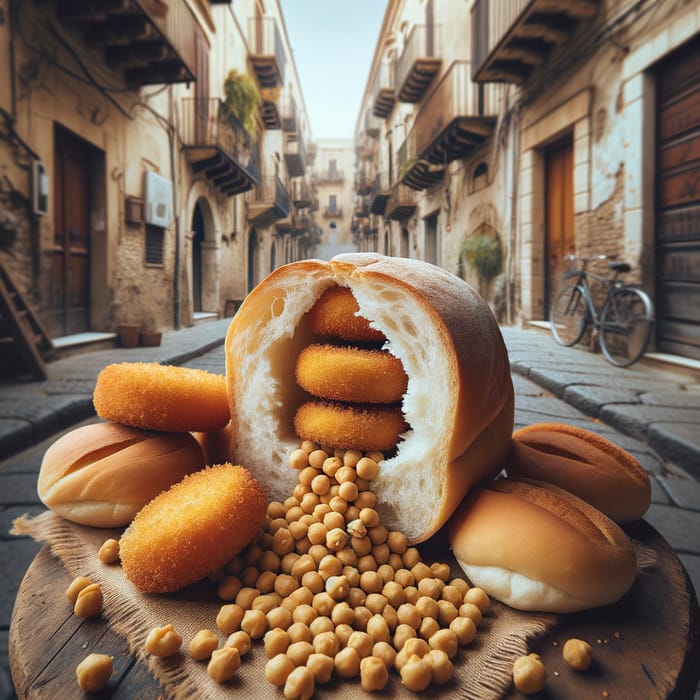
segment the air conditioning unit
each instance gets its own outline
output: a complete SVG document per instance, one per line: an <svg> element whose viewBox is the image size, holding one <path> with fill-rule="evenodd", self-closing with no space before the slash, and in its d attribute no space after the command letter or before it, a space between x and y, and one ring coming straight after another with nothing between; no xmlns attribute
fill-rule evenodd
<svg viewBox="0 0 700 700"><path fill-rule="evenodd" d="M168 227L172 219L172 182L150 171L145 172L144 199L144 219L147 224L164 228Z"/></svg>

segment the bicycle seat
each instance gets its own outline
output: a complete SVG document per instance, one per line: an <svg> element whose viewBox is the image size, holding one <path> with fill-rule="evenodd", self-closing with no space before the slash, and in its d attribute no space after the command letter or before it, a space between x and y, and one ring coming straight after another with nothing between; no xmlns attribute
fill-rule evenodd
<svg viewBox="0 0 700 700"><path fill-rule="evenodd" d="M631 268L630 264L623 262L616 261L612 261L608 263L608 268L614 271L614 272L622 274L630 272Z"/></svg>

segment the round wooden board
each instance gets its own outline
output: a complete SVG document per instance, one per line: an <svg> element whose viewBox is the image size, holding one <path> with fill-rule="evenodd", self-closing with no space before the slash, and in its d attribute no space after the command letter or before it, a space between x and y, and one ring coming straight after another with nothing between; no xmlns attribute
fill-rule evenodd
<svg viewBox="0 0 700 700"><path fill-rule="evenodd" d="M550 634L536 642L531 650L541 654L548 672L545 690L537 696L553 700L569 700L573 698L655 698L692 699L700 677L700 613L695 593L680 562L663 538L643 520L626 529L637 542L654 552L657 562L641 572L631 591L616 605L572 615L562 615ZM105 691L90 696L130 699L163 697L162 689L144 665L136 662L125 640L113 632L102 617L84 620L77 618L55 601L62 600L71 577L45 546L28 570L18 593L10 629L10 662L18 697L22 700L51 699L78 696L74 669L81 658L94 650L114 656L115 674ZM561 655L562 644L571 637L583 638L593 645L595 660L592 668L582 674L565 665ZM259 698L283 696L261 679ZM428 692L443 697L460 697L454 693L434 687ZM346 685L342 694L348 697L348 690L357 688L357 696L371 697L355 686ZM511 686L506 698L526 698Z"/></svg>

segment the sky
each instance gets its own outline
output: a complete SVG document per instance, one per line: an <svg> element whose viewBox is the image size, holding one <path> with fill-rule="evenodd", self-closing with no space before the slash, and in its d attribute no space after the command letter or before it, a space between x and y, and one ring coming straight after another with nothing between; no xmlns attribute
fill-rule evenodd
<svg viewBox="0 0 700 700"><path fill-rule="evenodd" d="M355 126L386 6L384 0L281 0L282 10L301 85L313 139L338 138L354 138Z"/></svg>

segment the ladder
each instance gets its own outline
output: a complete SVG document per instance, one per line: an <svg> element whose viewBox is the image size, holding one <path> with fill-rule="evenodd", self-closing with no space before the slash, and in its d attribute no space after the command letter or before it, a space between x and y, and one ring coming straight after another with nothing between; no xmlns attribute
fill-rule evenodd
<svg viewBox="0 0 700 700"><path fill-rule="evenodd" d="M5 374L14 370L19 375L28 373L38 380L44 380L48 377L43 357L53 349L53 345L40 320L17 288L0 259L0 357L2 357L0 373Z"/></svg>

